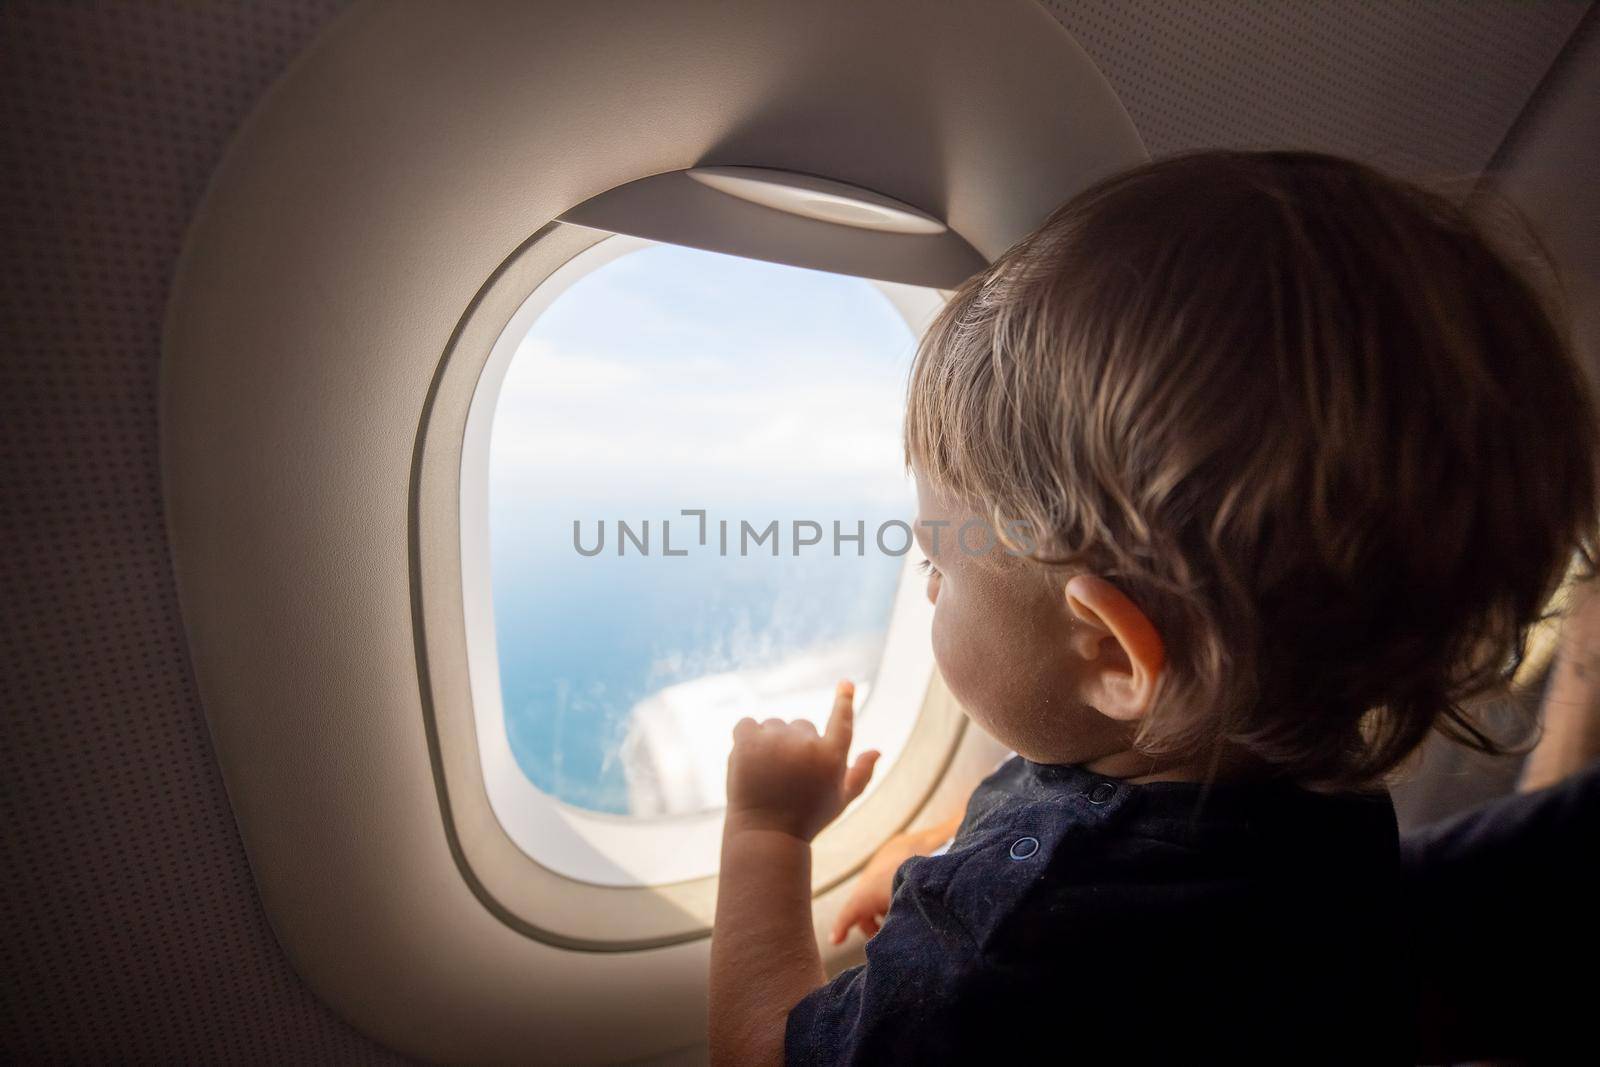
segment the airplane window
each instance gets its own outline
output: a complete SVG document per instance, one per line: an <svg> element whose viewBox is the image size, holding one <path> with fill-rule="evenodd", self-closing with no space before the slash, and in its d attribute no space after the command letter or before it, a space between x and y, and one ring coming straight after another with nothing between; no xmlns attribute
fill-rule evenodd
<svg viewBox="0 0 1600 1067"><path fill-rule="evenodd" d="M489 447L488 514L491 591L504 727L518 768L539 791L576 808L615 815L682 816L721 808L730 729L741 716L822 719L837 678L857 681L860 728L887 714L872 698L896 605L919 557L908 536L914 503L898 440L905 378L916 340L905 287L628 238L625 247L571 283L533 321L509 362L494 410Z"/></svg>

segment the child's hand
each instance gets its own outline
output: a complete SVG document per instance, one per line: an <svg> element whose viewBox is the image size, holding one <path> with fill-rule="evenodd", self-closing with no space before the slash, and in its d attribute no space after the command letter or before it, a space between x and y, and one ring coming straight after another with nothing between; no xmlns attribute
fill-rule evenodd
<svg viewBox="0 0 1600 1067"><path fill-rule="evenodd" d="M849 898L836 916L830 938L832 944L842 944L852 927L859 926L864 937L875 935L891 903L893 878L902 863L913 856L926 854L938 844L925 841L926 834L908 832L893 835L870 859L857 880Z"/></svg>
<svg viewBox="0 0 1600 1067"><path fill-rule="evenodd" d="M859 755L853 766L846 763L853 730L853 684L841 681L826 729L820 737L812 724L804 720L788 723L772 718L760 724L745 717L733 728L734 745L728 762L728 830L761 829L778 830L808 842L865 789L880 753L872 749Z"/></svg>

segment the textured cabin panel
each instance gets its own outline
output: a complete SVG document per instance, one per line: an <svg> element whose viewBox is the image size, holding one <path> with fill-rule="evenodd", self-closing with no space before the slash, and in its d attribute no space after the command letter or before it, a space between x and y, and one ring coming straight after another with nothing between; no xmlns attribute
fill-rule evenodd
<svg viewBox="0 0 1600 1067"><path fill-rule="evenodd" d="M331 1014L298 978L263 915L216 765L188 662L164 527L157 434L157 388L162 320L183 232L229 137L267 87L339 9L335 0L278 0L274 4L12 5L0 13L0 226L6 255L0 261L0 545L0 763L0 1059L15 1061L366 1063L393 1058Z"/></svg>

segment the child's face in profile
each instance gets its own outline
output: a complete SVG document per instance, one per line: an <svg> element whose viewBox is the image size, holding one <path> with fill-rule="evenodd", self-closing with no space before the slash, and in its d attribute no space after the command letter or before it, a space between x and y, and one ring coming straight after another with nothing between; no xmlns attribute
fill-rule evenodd
<svg viewBox="0 0 1600 1067"><path fill-rule="evenodd" d="M929 486L918 474L916 537L930 564L927 595L935 607L932 636L934 654L944 680L969 715L991 735L1025 757L1039 763L1084 763L1128 750L1133 732L1128 724L1103 716L1085 701L1102 666L1096 652L1099 643L1074 616L1057 576L1041 565L1008 553L990 534L987 519Z"/></svg>

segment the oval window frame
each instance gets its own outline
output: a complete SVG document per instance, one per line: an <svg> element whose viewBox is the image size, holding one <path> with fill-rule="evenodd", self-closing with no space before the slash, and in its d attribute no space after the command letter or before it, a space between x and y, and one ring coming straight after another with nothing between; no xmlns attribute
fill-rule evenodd
<svg viewBox="0 0 1600 1067"><path fill-rule="evenodd" d="M558 220L543 228L510 254L479 291L458 324L435 373L419 427L411 487L409 542L418 666L436 788L456 864L479 899L503 921L529 936L563 947L610 951L650 948L708 936L714 915L715 873L695 873L643 885L583 864L551 863L538 844L528 850L529 835L564 827L610 827L625 848L669 821L695 820L694 815L645 820L585 811L549 798L541 811L518 810L514 798L536 792L511 755L498 702L498 658L485 654L484 636L493 637L492 598L467 594L476 567L478 590L488 590L488 554L466 552L469 542L487 548L488 431L501 378L524 328L571 283L610 259L654 242ZM880 783L813 843L813 895L824 893L858 870L882 841L908 824L937 788L965 733L966 718L933 671L914 697L918 704L904 746ZM720 838L721 812L699 820L701 849ZM494 693L495 712L480 716L475 694ZM896 614L909 591L904 580L897 594ZM903 315L913 313L892 296Z"/></svg>
<svg viewBox="0 0 1600 1067"><path fill-rule="evenodd" d="M479 748L490 803L502 827L524 853L548 869L573 880L611 888L653 887L715 876L723 821L721 809L676 815L636 816L602 813L569 803L535 786L518 765L509 743L500 685L501 676L491 574L488 485L494 425L501 389L522 340L544 313L585 278L623 257L664 243L620 234L603 238L566 261L528 295L499 335L482 369L464 430L461 464L460 526L464 547L462 560L468 664ZM892 611L870 694L858 718L856 749L877 748L889 757L865 795L844 814L844 823L884 784L913 734L935 666L927 633L933 611L917 585L910 547L897 582ZM916 337L925 329L945 300L933 290L870 279L859 279L877 288Z"/></svg>

